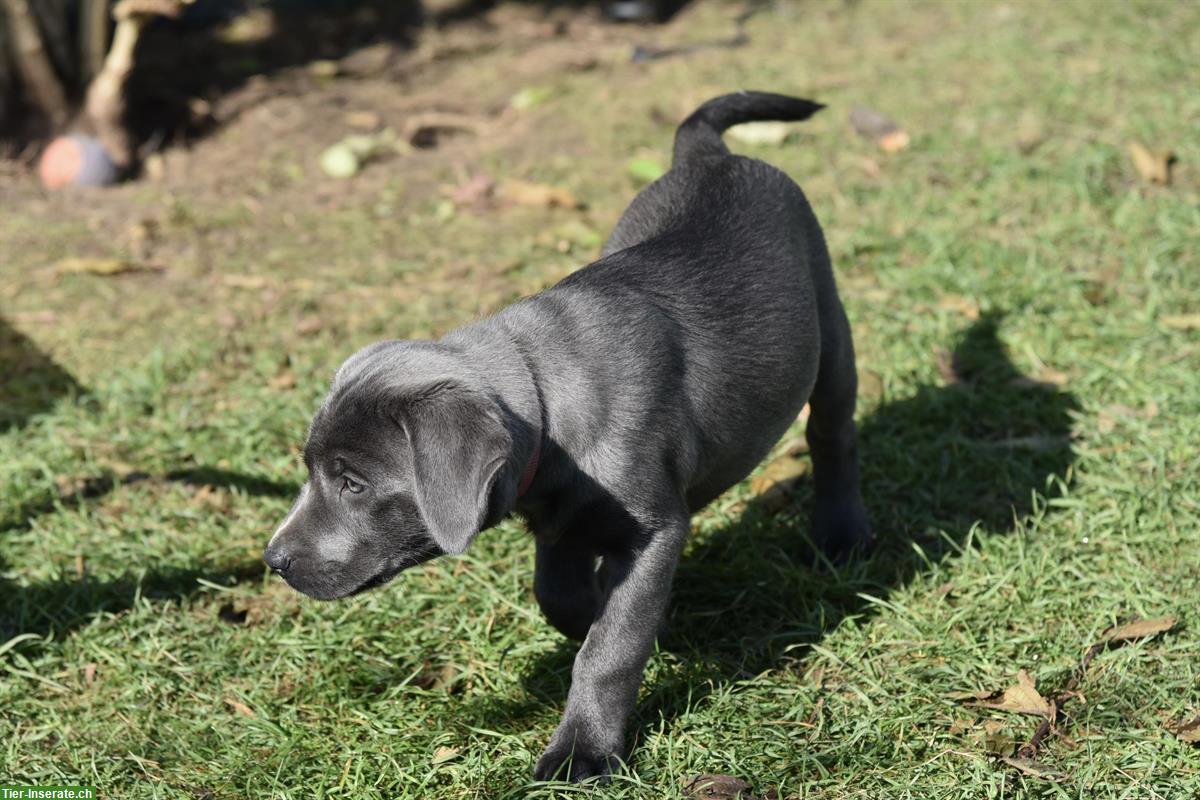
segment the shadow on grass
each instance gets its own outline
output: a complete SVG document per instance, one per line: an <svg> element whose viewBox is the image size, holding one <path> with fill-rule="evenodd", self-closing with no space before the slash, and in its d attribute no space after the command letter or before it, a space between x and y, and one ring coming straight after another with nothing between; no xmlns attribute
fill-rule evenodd
<svg viewBox="0 0 1200 800"><path fill-rule="evenodd" d="M668 722L717 685L744 679L799 657L847 617L870 615L874 608L859 593L882 597L912 580L925 566L969 545L969 537L976 524L987 533L1004 534L1031 512L1034 492L1046 492L1049 475L1064 479L1074 458L1070 440L1071 413L1078 405L1070 394L1026 378L1014 368L997 336L1001 316L989 314L965 331L952 354L956 383L921 387L912 397L884 402L860 422L860 443L864 495L879 542L873 555L835 570L812 566L814 558L805 538L812 486L806 481L795 487L796 504L776 514L753 502L732 525L696 538L677 570L667 631L658 644L676 657L648 686L649 694L638 707L642 722L656 726L660 716ZM565 641L536 660L523 677L527 696L520 700L486 699L471 709L482 725L504 729L565 700L575 646Z"/></svg>
<svg viewBox="0 0 1200 800"><path fill-rule="evenodd" d="M213 115L208 103L264 77L316 61L338 62L337 73L348 78L387 77L402 85L414 77L407 59L428 25L440 28L477 21L489 26L486 16L493 8L506 4L498 0L464 0L430 10L419 0L265 0L261 2L198 0L179 21L158 20L139 44L137 67L130 80L128 124L138 142L201 138L244 111L259 106L265 93L295 95L325 79L304 71L277 85L266 84ZM616 8L645 7L646 20L665 21L686 5L687 0L520 0L519 4L541 7L546 13L559 9L583 12L589 7Z"/></svg>
<svg viewBox="0 0 1200 800"><path fill-rule="evenodd" d="M80 395L83 390L71 375L40 350L24 335L10 326L8 322L0 316L0 433L25 426L31 418L46 411L61 398Z"/></svg>
<svg viewBox="0 0 1200 800"><path fill-rule="evenodd" d="M17 586L0 576L0 643L22 634L61 636L89 622L100 613L117 613L132 608L139 598L158 600L183 600L203 590L200 580L225 585L262 577L265 568L259 560L197 568L162 568L147 564L143 569L133 568L118 577L96 579L85 573L25 586ZM298 486L231 471L202 466L171 471L157 477L140 471L120 476L109 474L87 478L73 491L63 496L35 501L19 509L13 517L0 523L0 532L29 527L37 516L63 508L75 508L102 497L119 487L146 482L170 482L192 486L230 489L254 496L289 498L295 496ZM0 573L7 567L0 561Z"/></svg>

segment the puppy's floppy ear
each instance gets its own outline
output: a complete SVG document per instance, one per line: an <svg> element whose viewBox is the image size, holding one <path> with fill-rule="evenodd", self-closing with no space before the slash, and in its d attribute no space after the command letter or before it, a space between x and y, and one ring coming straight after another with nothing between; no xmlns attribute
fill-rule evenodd
<svg viewBox="0 0 1200 800"><path fill-rule="evenodd" d="M499 418L493 405L481 394L455 382L443 382L408 396L399 416L406 433L411 453L417 503L431 536L443 551L452 554L463 554L484 524L494 483L506 464L512 445L511 436ZM515 485L505 488L515 497Z"/></svg>

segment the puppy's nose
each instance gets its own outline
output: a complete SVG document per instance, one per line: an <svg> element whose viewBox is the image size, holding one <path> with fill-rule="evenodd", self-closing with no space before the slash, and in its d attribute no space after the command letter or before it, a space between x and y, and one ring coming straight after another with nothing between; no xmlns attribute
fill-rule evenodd
<svg viewBox="0 0 1200 800"><path fill-rule="evenodd" d="M292 559L284 548L268 546L264 551L264 560L271 569L281 574L286 572L292 564Z"/></svg>

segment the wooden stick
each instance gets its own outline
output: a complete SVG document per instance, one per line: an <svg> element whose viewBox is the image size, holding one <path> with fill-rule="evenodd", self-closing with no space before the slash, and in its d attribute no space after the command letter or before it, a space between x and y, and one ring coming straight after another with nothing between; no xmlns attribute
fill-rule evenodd
<svg viewBox="0 0 1200 800"><path fill-rule="evenodd" d="M95 128L97 136L116 165L121 169L127 169L133 164L135 156L135 144L125 124L126 105L124 92L126 83L134 65L134 55L139 37L148 22L156 16L178 17L182 12L183 0L121 0L112 11L117 21L112 44L101 68L88 89L85 106L87 114Z"/></svg>
<svg viewBox="0 0 1200 800"><path fill-rule="evenodd" d="M30 98L45 113L56 130L65 125L70 116L70 109L64 88L47 56L41 34L32 15L27 0L2 0L11 30L16 64Z"/></svg>
<svg viewBox="0 0 1200 800"><path fill-rule="evenodd" d="M109 0L81 0L82 6L80 13L80 61L81 83L85 84L93 79L100 71L103 65L108 45L108 36L110 20L109 13Z"/></svg>

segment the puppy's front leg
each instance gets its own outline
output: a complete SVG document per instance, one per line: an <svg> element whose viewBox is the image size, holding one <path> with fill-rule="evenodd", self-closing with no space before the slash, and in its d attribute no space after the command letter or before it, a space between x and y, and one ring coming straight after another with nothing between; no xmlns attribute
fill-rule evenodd
<svg viewBox="0 0 1200 800"><path fill-rule="evenodd" d="M538 781L557 778L578 781L594 776L608 776L625 753L626 723L633 712L644 669L666 611L674 571L689 529L687 512L677 510L653 516L654 522L641 524L630 540L641 544L627 553L604 556L608 585L604 603L575 659L565 714L534 771Z"/></svg>

